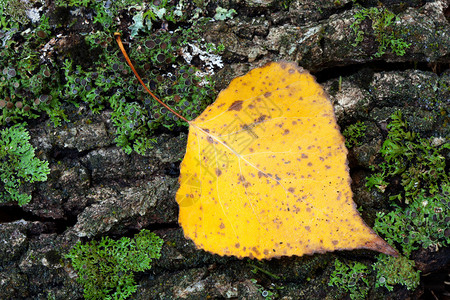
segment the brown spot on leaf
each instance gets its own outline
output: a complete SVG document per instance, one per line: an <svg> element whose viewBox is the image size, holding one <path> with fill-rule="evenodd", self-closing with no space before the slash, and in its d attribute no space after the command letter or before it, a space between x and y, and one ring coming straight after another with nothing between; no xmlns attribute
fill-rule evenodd
<svg viewBox="0 0 450 300"><path fill-rule="evenodd" d="M242 105L243 101L239 100L234 102L233 102L228 109L228 111L233 111L231 110L240 111L242 109Z"/></svg>
<svg viewBox="0 0 450 300"><path fill-rule="evenodd" d="M256 120L257 123L263 122L265 120L266 116L267 115L263 115L259 116Z"/></svg>
<svg viewBox="0 0 450 300"><path fill-rule="evenodd" d="M266 177L268 176L264 173L260 171L258 171L258 178L265 177Z"/></svg>

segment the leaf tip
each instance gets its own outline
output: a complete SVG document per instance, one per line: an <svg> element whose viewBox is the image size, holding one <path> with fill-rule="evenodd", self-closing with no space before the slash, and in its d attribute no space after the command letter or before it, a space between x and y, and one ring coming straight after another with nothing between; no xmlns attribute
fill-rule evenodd
<svg viewBox="0 0 450 300"><path fill-rule="evenodd" d="M399 255L398 251L391 246L379 236L377 236L374 240L367 242L365 246L366 249L373 250L384 254L389 255L396 257L400 256Z"/></svg>

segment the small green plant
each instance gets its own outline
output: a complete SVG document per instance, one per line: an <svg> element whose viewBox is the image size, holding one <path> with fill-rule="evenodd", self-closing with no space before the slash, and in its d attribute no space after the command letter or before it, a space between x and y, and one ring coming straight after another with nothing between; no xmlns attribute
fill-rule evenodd
<svg viewBox="0 0 450 300"><path fill-rule="evenodd" d="M383 193L385 192L387 185L388 187L388 182L385 181L386 176L384 170L383 172L374 174L369 177L366 178L367 181L365 186L371 189L374 187L381 191ZM386 167L384 163L380 165L382 168ZM371 166L371 171L375 170L375 168Z"/></svg>
<svg viewBox="0 0 450 300"><path fill-rule="evenodd" d="M450 219L450 184L446 173L445 156L450 146L446 144L439 146L432 146L431 140L420 138L420 136L408 130L407 122L403 119L400 112L396 112L391 117L392 121L388 125L389 133L380 151L385 162L377 165L378 172L367 178L367 186L371 189L375 187L382 192L394 194L391 198L393 210L387 213L378 211L374 227L375 231L382 236L390 244L402 250L403 256L395 257L382 254L377 256L377 261L371 267L376 274L375 287L383 287L392 292L394 285L404 285L409 290L413 290L419 285L420 277L420 272L414 269L415 265L414 261L409 259L411 252L421 247L435 251L450 244L450 230L448 226ZM358 274L369 274L365 266L356 264L352 265L344 264L336 260L335 269L328 284L338 286L349 294L352 299L364 299L369 285L367 279L360 290L353 279L358 278ZM402 178L399 185L393 189L389 188L394 178ZM412 179L416 184L410 185Z"/></svg>
<svg viewBox="0 0 450 300"><path fill-rule="evenodd" d="M250 280L255 286L260 294L265 300L269 300L276 299L279 297L277 290L280 290L284 288L282 287L276 286L275 284L271 284L271 286L267 289L260 285L257 280L252 278Z"/></svg>
<svg viewBox="0 0 450 300"><path fill-rule="evenodd" d="M397 207L395 210L388 213L378 212L374 227L377 232L385 237L388 243L400 245L404 255L409 256L413 250L417 250L419 247L436 251L442 248L450 245L450 229L448 225L450 221L450 184L445 182L442 186L442 191L432 196L427 196L422 193L418 194L416 199L405 208Z"/></svg>
<svg viewBox="0 0 450 300"><path fill-rule="evenodd" d="M159 259L163 240L153 233L144 229L133 238L123 237L116 241L104 236L100 241L94 241L84 244L78 242L66 256L66 258L71 259L72 265L78 275L78 282L82 284L84 288L84 295L85 299L125 299L137 290L137 285L134 279L133 272L149 270L151 266L152 259Z"/></svg>
<svg viewBox="0 0 450 300"><path fill-rule="evenodd" d="M294 0L281 0L274 2L277 3L278 7L279 7L284 10L288 10L290 6L293 1Z"/></svg>
<svg viewBox="0 0 450 300"><path fill-rule="evenodd" d="M335 286L349 294L352 300L359 299L365 299L368 293L369 289L369 282L366 276L370 273L368 270L367 266L361 263L357 262L353 262L352 264L343 263L337 259L335 261L335 269L331 275L328 284L330 286Z"/></svg>
<svg viewBox="0 0 450 300"><path fill-rule="evenodd" d="M31 183L39 181L46 181L50 170L46 161L42 161L35 157L34 149L30 143L30 136L23 122L0 131L0 177L1 181L0 186L0 202L17 201L20 206L27 204L31 200L31 196L20 191L23 183Z"/></svg>
<svg viewBox="0 0 450 300"><path fill-rule="evenodd" d="M400 249L403 255L397 258L384 255L379 255L376 262L373 266L377 271L376 287L384 287L392 292L394 284L401 284L410 289L416 288L419 283L419 272L414 269L414 261L408 259L413 251L422 248L435 251L450 245L450 230L448 226L450 219L450 183L447 175L445 158L450 148L450 144L433 145L430 139L421 138L418 134L408 130L408 126L401 113L398 111L391 115L392 120L387 127L389 131L386 139L381 148L380 152L384 161L376 166L378 172L367 178L366 186L370 189L376 188L384 193L389 193L393 208L390 212L378 212L373 229L379 234L390 244Z"/></svg>
<svg viewBox="0 0 450 300"><path fill-rule="evenodd" d="M433 146L430 139L426 139L422 138L417 134L408 130L407 126L407 122L403 120L401 112L397 111L391 117L392 121L388 125L388 135L380 151L384 161L377 166L378 172L370 176L367 180L366 186L370 189L376 187L382 192L384 192L394 177L401 177L401 188L396 190L397 192L390 196L390 200L398 200L407 204L411 202L421 193L432 195L440 191L440 187L443 182L448 182L448 176L446 170L446 164L444 152L450 150L450 143L445 143L440 146Z"/></svg>
<svg viewBox="0 0 450 300"><path fill-rule="evenodd" d="M375 284L376 287L384 287L390 291L394 290L393 289L393 285L400 284L406 286L407 290L412 290L416 288L419 284L420 280L420 271L416 271L414 268L415 264L414 261L410 260L403 256L395 257L383 254L377 255L377 262L373 264L373 269L377 271L377 276Z"/></svg>
<svg viewBox="0 0 450 300"><path fill-rule="evenodd" d="M398 37L398 33L396 33L393 26L394 22L400 20L397 16L387 9L383 8L371 7L373 8L363 8L353 15L355 20L351 25L351 27L356 35L355 41L352 45L356 47L359 43L363 41L365 34L361 28L361 24L365 19L370 19L375 38L379 45L377 52L373 55L376 57L380 57L390 48L392 52L399 56L403 56L406 52L406 50L411 44Z"/></svg>
<svg viewBox="0 0 450 300"><path fill-rule="evenodd" d="M424 139L417 134L408 130L407 122L402 117L401 112L396 112L391 117L392 121L388 125L388 135L380 151L384 161L378 165L378 172L367 178L366 186L370 189L374 187L385 193L394 178L399 179L400 186L390 189L390 198L393 202L394 210L387 213L378 211L374 229L392 245L398 245L405 256L409 257L412 251L416 250L420 247L437 250L450 244L450 232L448 228L450 195L450 184L446 169L445 153L450 149L450 144L446 143L439 146L433 146L430 139Z"/></svg>
<svg viewBox="0 0 450 300"><path fill-rule="evenodd" d="M366 131L367 127L363 122L358 121L357 123L349 125L343 132L343 134L345 138L346 139L345 144L347 148L351 148L356 146L360 146L362 144L360 140L360 138L364 136Z"/></svg>

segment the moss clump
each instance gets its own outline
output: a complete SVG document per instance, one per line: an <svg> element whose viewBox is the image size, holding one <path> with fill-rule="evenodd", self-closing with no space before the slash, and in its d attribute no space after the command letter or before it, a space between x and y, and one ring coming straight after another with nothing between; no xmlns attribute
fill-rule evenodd
<svg viewBox="0 0 450 300"><path fill-rule="evenodd" d="M394 22L400 20L397 16L387 9L383 8L371 7L373 8L363 8L357 11L353 16L355 20L351 25L351 27L356 35L355 43L351 44L356 47L364 40L365 33L361 28L362 22L369 18L372 24L373 34L378 44L378 49L374 56L375 57L381 57L389 49L398 56L403 56L411 44L406 42L403 38L398 37L399 33L394 28Z"/></svg>
<svg viewBox="0 0 450 300"><path fill-rule="evenodd" d="M406 121L402 120L402 112L398 111L391 116L392 120L388 126L389 133L380 151L384 161L377 166L378 172L368 178L366 185L369 189L376 187L382 192L386 191L395 178L400 178L400 185L394 186L389 190L391 193L390 200L398 200L407 204L413 201L419 194L425 196L429 195L431 196L439 192L443 182L448 184L449 180L446 170L446 165L445 154L450 148L450 143L444 143L438 146L433 146L431 139L426 139L422 138L417 134L408 130Z"/></svg>
<svg viewBox="0 0 450 300"><path fill-rule="evenodd" d="M439 145L433 144L431 139L422 138L417 134L408 130L407 124L399 111L390 116L392 120L388 126L389 133L380 151L384 161L377 166L379 172L367 178L367 187L371 189L376 188L382 192L390 194L393 210L387 213L378 211L374 227L375 231L385 238L387 242L401 250L404 256L394 258L383 255L378 256L378 261L374 266L377 270L377 286L383 286L390 290L394 284L403 284L409 289L417 288L419 281L419 274L414 269L414 262L408 259L413 251L422 248L435 251L450 244L450 232L448 228L450 208L450 185L445 158L450 148L450 144L445 142ZM400 184L392 184L396 181Z"/></svg>
<svg viewBox="0 0 450 300"><path fill-rule="evenodd" d="M124 237L116 241L106 237L102 238L100 242L92 241L86 244L78 243L75 246L65 257L71 259L72 265L78 275L78 282L82 284L84 288L84 295L85 299L126 299L138 289L132 272L144 271L150 269L152 260L159 258L163 240L148 230L142 230L140 233L135 235L132 239Z"/></svg>
<svg viewBox="0 0 450 300"><path fill-rule="evenodd" d="M394 210L388 213L381 212L377 213L374 229L380 234L392 245L398 245L407 257L420 246L435 250L450 245L450 232L448 228L450 204L450 184L448 176L445 157L450 148L450 144L433 145L432 140L423 138L407 129L407 123L403 120L400 112L396 112L391 116L392 122L388 125L389 133L380 151L385 161L378 165L380 171L367 179L367 185L369 189L376 188L383 192L388 192L392 195L388 198L393 201ZM393 180L399 181L400 185L389 188Z"/></svg>
<svg viewBox="0 0 450 300"><path fill-rule="evenodd" d="M369 273L367 266L361 263L357 262L349 263L349 264L341 262L340 260L336 259L335 261L334 270L330 277L328 284L330 286L335 286L349 295L352 300L361 299L366 299L369 289L369 282L367 277Z"/></svg>
<svg viewBox="0 0 450 300"><path fill-rule="evenodd" d="M139 11L130 11L135 14L134 23L130 28L131 42L130 55L136 68L150 89L171 107L189 119L195 118L211 102L215 95L213 83L208 73L208 61L200 68L195 66L188 60L190 51L208 53L214 56L211 45L201 42L200 29L208 19L193 19L171 32L164 27L167 22L185 22L188 15L175 13L181 8L168 1L156 1ZM99 59L88 68L73 64L71 59L66 60L64 68L65 72L64 99L77 105L81 102L88 104L92 111L96 113L106 108L112 108L112 122L116 130L116 143L129 154L133 151L142 154L153 145L152 132L161 125L169 129L186 125L173 114L162 107L149 95L145 92L131 72L117 45L110 35L102 31L97 31L85 37L85 41L90 45L92 51L99 53ZM162 22L162 29L154 27L157 22ZM103 9L96 4L95 9Z"/></svg>
<svg viewBox="0 0 450 300"><path fill-rule="evenodd" d="M372 266L377 272L375 286L378 287L384 287L390 291L392 291L394 285L399 284L404 285L409 290L413 290L419 285L420 281L420 272L414 269L415 263L404 256L394 257L383 254L380 254L377 258L377 262Z"/></svg>
<svg viewBox="0 0 450 300"><path fill-rule="evenodd" d="M426 196L422 193L418 195L416 199L405 208L397 207L395 210L388 213L381 212L377 213L377 217L374 228L378 233L383 235L388 242L393 245L397 244L402 250L405 256L409 256L413 250L419 249L419 247L436 251L441 248L450 245L450 230L448 227L450 220L450 185L446 182L442 187L442 191L432 196Z"/></svg>
<svg viewBox="0 0 450 300"><path fill-rule="evenodd" d="M394 285L403 285L409 290L413 290L419 285L420 279L420 272L414 269L415 263L404 256L394 257L383 254L377 255L377 259L370 270L365 264L358 262L342 262L338 259L335 260L334 270L329 279L328 285L338 287L343 292L349 295L351 299L366 299L371 286L375 286L375 288L385 288L389 291L393 291Z"/></svg>
<svg viewBox="0 0 450 300"><path fill-rule="evenodd" d="M422 248L436 251L443 247L450 245L450 230L448 226L450 219L450 186L445 158L448 154L450 143L433 144L431 139L422 138L417 134L409 130L406 121L402 119L402 115L399 111L390 116L392 120L387 127L389 131L388 135L380 151L383 162L377 165L377 173L367 178L367 187L389 194L393 209L389 212L378 212L373 229L379 234L391 245L401 250L402 255L396 258L382 254L377 256L377 260L372 267L377 276L374 285L378 288L383 287L392 292L394 285L403 285L409 290L415 289L419 285L420 277L419 271L414 269L415 263L409 259L412 251ZM350 275L366 269L357 265L345 264L335 262L335 271L331 277L329 285L338 286L350 295L352 299L365 298L362 288L369 288L360 281L360 287L349 281Z"/></svg>
<svg viewBox="0 0 450 300"><path fill-rule="evenodd" d="M17 124L14 126L0 131L0 202L17 201L20 206L27 204L31 200L31 196L24 193L20 192L22 185L26 183L31 183L39 181L46 181L50 170L46 161L42 161L35 157L34 149L29 142L30 138L28 131L25 128L25 124Z"/></svg>
<svg viewBox="0 0 450 300"><path fill-rule="evenodd" d="M50 59L43 60L40 53L35 49L41 49L50 39L49 35L48 20L45 16L42 16L39 26L35 27L34 30L26 32L22 34L24 40L12 39L13 32L11 38L4 41L5 45L0 52L0 101L0 125L21 120L25 118L34 118L38 117L40 113L46 113L52 120L56 126L66 117L61 108L59 93L61 86L61 80L57 64L54 60ZM7 30L8 33L15 30ZM6 30L4 26L1 30Z"/></svg>
<svg viewBox="0 0 450 300"><path fill-rule="evenodd" d="M345 144L347 148L351 148L356 146L360 146L362 144L360 140L365 134L366 128L367 130L367 125L363 122L358 121L357 123L349 125L342 133L345 138L346 139Z"/></svg>

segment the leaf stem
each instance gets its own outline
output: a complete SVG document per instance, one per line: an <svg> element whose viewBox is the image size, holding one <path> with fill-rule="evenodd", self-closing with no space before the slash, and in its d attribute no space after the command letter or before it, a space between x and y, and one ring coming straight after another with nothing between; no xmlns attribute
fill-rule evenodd
<svg viewBox="0 0 450 300"><path fill-rule="evenodd" d="M140 83L149 94L158 102L178 117L188 123L190 123L190 121L185 118L171 108L163 102L150 91L144 83L132 64L130 59L127 54L123 45L120 36L122 35L118 32L115 32L114 35L116 39L116 41L126 60L128 64L137 78Z"/></svg>

